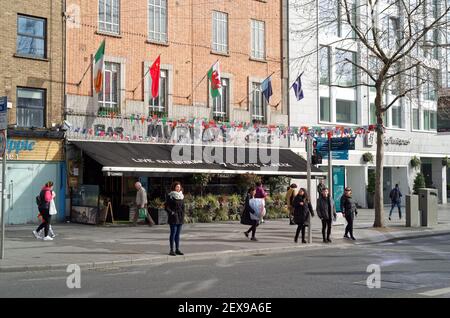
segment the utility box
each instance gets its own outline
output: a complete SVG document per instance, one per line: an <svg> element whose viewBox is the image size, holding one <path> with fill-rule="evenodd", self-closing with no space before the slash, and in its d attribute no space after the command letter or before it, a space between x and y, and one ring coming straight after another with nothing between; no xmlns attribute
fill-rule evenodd
<svg viewBox="0 0 450 318"><path fill-rule="evenodd" d="M406 227L420 227L421 223L421 217L419 209L419 196L417 195L406 195Z"/></svg>
<svg viewBox="0 0 450 318"><path fill-rule="evenodd" d="M426 227L437 226L437 217L438 195L438 190L430 188L423 188L418 190L419 194L419 209L421 212L421 225Z"/></svg>

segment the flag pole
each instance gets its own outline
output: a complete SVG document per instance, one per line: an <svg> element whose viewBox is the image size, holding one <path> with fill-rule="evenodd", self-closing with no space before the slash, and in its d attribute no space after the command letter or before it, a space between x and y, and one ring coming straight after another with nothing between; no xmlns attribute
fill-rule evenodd
<svg viewBox="0 0 450 318"><path fill-rule="evenodd" d="M193 93L203 81L207 75L208 74L207 72L197 84L190 94L185 98L188 99L192 96ZM217 59L215 63L214 62L208 70L217 63L219 62L219 59Z"/></svg>
<svg viewBox="0 0 450 318"><path fill-rule="evenodd" d="M135 92L137 88L138 88L149 72L150 70L150 68L148 68L146 72L143 77L142 77L140 81L137 85L133 90L133 94ZM156 59L162 55L160 53Z"/></svg>

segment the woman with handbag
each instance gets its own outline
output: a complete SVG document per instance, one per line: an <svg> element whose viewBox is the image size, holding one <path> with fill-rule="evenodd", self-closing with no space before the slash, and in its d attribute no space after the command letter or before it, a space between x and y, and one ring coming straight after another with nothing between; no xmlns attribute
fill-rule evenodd
<svg viewBox="0 0 450 318"><path fill-rule="evenodd" d="M298 242L298 238L301 230L302 236L302 243L306 243L305 236L305 226L309 226L309 213L313 218L314 214L307 192L304 188L300 188L299 192L294 198L293 202L294 212L294 222L298 225L295 236L294 241L296 243Z"/></svg>
<svg viewBox="0 0 450 318"><path fill-rule="evenodd" d="M179 250L180 241L180 237L182 226L184 222L185 209L184 198L180 182L174 182L171 187L171 192L170 192L166 201L165 208L168 214L168 222L170 226L170 235L169 239L170 245L170 251L169 255L173 256L178 255L185 255ZM174 246L175 245L176 249L174 252Z"/></svg>
<svg viewBox="0 0 450 318"><path fill-rule="evenodd" d="M247 225L251 225L251 226L248 231L244 232L244 233L247 238L249 237L249 233L252 232L252 235L251 240L253 241L257 241L256 236L255 238L256 229L259 224L259 220L257 218L257 212L251 207L250 202L251 199L255 198L256 190L254 187L250 187L248 191L246 198L244 207L244 211L241 219L241 223Z"/></svg>

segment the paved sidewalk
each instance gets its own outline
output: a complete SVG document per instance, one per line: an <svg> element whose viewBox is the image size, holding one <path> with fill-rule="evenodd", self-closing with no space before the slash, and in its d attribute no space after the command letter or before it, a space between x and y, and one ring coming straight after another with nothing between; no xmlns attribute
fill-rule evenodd
<svg viewBox="0 0 450 318"><path fill-rule="evenodd" d="M173 262L206 258L212 258L243 254L274 253L305 249L319 249L370 243L397 239L401 237L409 237L450 233L450 205L439 206L439 224L433 228L406 228L404 219L398 221L398 214L395 214L392 221L386 221L387 228L373 229L374 210L361 209L355 221L354 232L357 241L343 240L345 226L341 219L340 225L334 225L332 233L333 244L323 244L321 236L321 222L317 217L313 218L313 244L297 244L293 242L296 226L290 226L287 219L267 221L258 228L257 233L258 242L249 241L243 233L248 227L235 222L227 222L203 224L184 224L181 239L181 249L186 255L173 257L167 255L169 249L168 245L169 227L165 225L149 227L143 224L137 227L121 226L96 226L77 224L54 224L54 230L57 235L54 241L35 240L32 231L36 225L10 226L6 230L5 259L0 261L0 272L7 271L48 270L66 268L68 264L77 264L84 268L98 268L122 265ZM386 217L390 210L386 209Z"/></svg>

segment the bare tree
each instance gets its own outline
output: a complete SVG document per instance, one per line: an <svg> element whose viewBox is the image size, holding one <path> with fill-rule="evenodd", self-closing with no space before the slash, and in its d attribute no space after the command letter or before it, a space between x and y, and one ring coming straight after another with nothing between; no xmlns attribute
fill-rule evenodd
<svg viewBox="0 0 450 318"><path fill-rule="evenodd" d="M387 110L403 100L407 100L411 103L419 103L421 95L425 95L430 99L437 99L437 86L440 81L439 68L439 47L447 41L447 16L450 9L445 0L305 0L296 2L295 9L304 17L303 21L293 21L291 31L304 41L304 47L298 56L291 58L291 62L304 67L318 56L321 58L320 50L329 46L338 46L341 56L336 55L336 79L326 85L349 88L362 86L369 87L375 92L374 104L375 108L377 137L375 203L375 216L374 227L384 227L383 181L385 121L384 116ZM359 53L357 57L348 55L345 50ZM317 41L317 45L314 45L307 41ZM354 76L354 80L345 80Z"/></svg>

